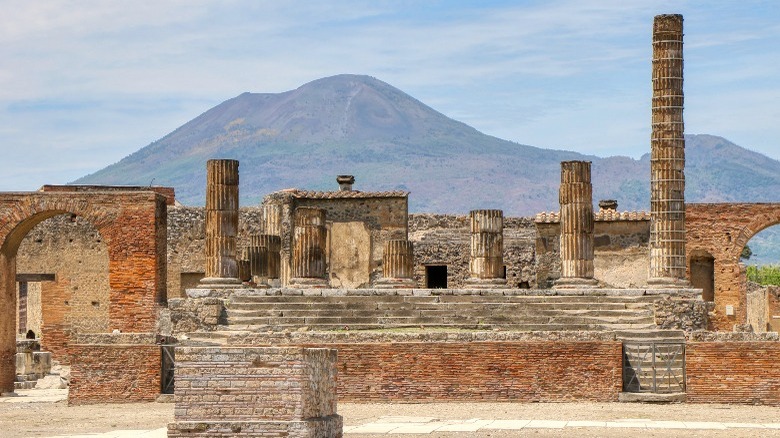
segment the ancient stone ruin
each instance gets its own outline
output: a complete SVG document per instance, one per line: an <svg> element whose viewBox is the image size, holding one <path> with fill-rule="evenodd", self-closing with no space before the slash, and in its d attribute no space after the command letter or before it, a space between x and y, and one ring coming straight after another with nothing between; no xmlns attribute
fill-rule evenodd
<svg viewBox="0 0 780 438"><path fill-rule="evenodd" d="M268 194L259 206L238 205L238 160L208 160L205 208L175 205L173 189L149 187L47 186L40 192L0 194L0 334L0 392L7 393L45 372L48 357L71 368L69 404L155 400L161 393L174 394L176 421L169 426L169 436L341 436L337 399L359 402L634 400L780 404L780 346L777 292L748 290L739 255L747 240L767 226L780 223L780 204L686 204L684 198L684 150L682 108L682 17L675 15L656 16L653 33L652 167L650 211L618 211L618 200L602 200L594 213L590 161L561 162L560 210L527 218L507 217L498 209L474 209L467 215L409 214L407 191L362 191L352 175L339 175L333 190L287 189ZM729 391L720 389L728 375Z"/></svg>

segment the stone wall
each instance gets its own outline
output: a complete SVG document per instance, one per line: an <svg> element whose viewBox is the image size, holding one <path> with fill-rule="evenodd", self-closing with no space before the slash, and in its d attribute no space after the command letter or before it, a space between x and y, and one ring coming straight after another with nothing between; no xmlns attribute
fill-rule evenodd
<svg viewBox="0 0 780 438"><path fill-rule="evenodd" d="M745 341L733 342L689 342L686 347L687 401L695 403L727 403L780 405L780 368L776 367L780 359L780 342Z"/></svg>
<svg viewBox="0 0 780 438"><path fill-rule="evenodd" d="M176 347L177 364L175 372L175 423L169 424L169 437L190 436L261 436L278 437L288 436L334 437L341 436L342 420L337 414L336 381L336 350L291 347L281 348L241 347Z"/></svg>
<svg viewBox="0 0 780 438"><path fill-rule="evenodd" d="M55 274L55 281L34 282L28 283L28 314L33 324L29 326L41 337L43 348L52 353L61 363L70 363L66 347L69 334L74 331L86 333L106 332L109 328L108 304L108 248L101 235L88 221L75 215L65 214L45 220L30 231L20 245L17 258L17 274Z"/></svg>
<svg viewBox="0 0 780 438"><path fill-rule="evenodd" d="M616 212L609 210L602 210L595 214L594 229L594 276L603 287L626 288L646 288L649 271L649 215L644 212ZM535 218L536 232L536 282L538 287L543 288L551 287L554 281L560 278L560 225L558 213L542 213Z"/></svg>
<svg viewBox="0 0 780 438"><path fill-rule="evenodd" d="M707 330L710 322L710 314L714 307L713 303L694 298L664 296L654 302L655 314L655 322L659 329L669 329L682 330L689 332L703 330Z"/></svg>
<svg viewBox="0 0 780 438"><path fill-rule="evenodd" d="M415 280L419 287L426 287L426 265L447 265L447 288L463 288L469 275L470 231L467 215L411 214L409 218L409 240L414 243ZM535 233L533 222L527 218L504 218L504 261L507 271L507 284L514 288L532 288L536 286L534 245Z"/></svg>
<svg viewBox="0 0 780 438"><path fill-rule="evenodd" d="M160 393L161 353L160 346L152 343L141 344L133 343L122 343L133 339L118 338L113 344L71 344L70 349L74 358L71 369L68 403L74 405L105 403L129 403L154 401Z"/></svg>
<svg viewBox="0 0 780 438"><path fill-rule="evenodd" d="M177 206L168 208L168 218L167 253L168 269L167 296L171 298L184 297L185 290L196 286L205 273L205 207L191 207ZM240 256L244 248L248 247L250 235L262 233L262 209L258 207L244 207L239 209L239 232L237 242L237 254Z"/></svg>

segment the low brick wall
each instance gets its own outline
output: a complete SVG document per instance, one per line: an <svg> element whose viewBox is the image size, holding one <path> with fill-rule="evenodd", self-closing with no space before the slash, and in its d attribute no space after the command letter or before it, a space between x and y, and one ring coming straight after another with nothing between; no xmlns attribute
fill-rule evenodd
<svg viewBox="0 0 780 438"><path fill-rule="evenodd" d="M418 343L336 344L327 346L339 351L339 396L342 401L379 402L502 401L553 402L581 400L600 401L616 401L621 390L622 355L620 342L538 342Z"/></svg>
<svg viewBox="0 0 780 438"><path fill-rule="evenodd" d="M728 403L780 405L780 342L689 342L686 347L687 401L697 403Z"/></svg>
<svg viewBox="0 0 780 438"><path fill-rule="evenodd" d="M68 404L75 405L105 403L129 403L155 400L160 392L161 353L159 345L149 344L77 344L69 346L73 356Z"/></svg>
<svg viewBox="0 0 780 438"><path fill-rule="evenodd" d="M219 436L309 437L341 437L342 419L336 412L336 351L332 349L289 347L176 347L175 422L168 425L168 437Z"/></svg>
<svg viewBox="0 0 780 438"><path fill-rule="evenodd" d="M622 343L610 332L503 332L363 333L357 332L307 333L295 332L239 335L227 340L232 345L290 345L334 348L338 350L338 392L340 401L372 402L502 401L553 402L582 400L601 401L617 401L622 386Z"/></svg>

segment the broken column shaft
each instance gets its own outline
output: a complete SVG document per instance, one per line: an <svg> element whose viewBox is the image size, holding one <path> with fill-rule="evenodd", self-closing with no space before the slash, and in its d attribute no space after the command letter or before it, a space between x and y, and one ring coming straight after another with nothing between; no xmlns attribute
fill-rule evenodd
<svg viewBox="0 0 780 438"><path fill-rule="evenodd" d="M292 277L290 284L302 287L328 287L325 265L326 261L325 253L326 247L326 215L325 210L307 207L298 207L294 213Z"/></svg>
<svg viewBox="0 0 780 438"><path fill-rule="evenodd" d="M415 288L414 272L413 243L405 239L398 239L385 241L383 255L383 277L377 281L375 286L378 288Z"/></svg>
<svg viewBox="0 0 780 438"><path fill-rule="evenodd" d="M216 159L207 161L206 213L205 228L206 233L205 250L205 278L201 280L201 286L208 287L222 285L228 286L240 284L237 257L236 241L238 229L238 181L239 177L238 170L239 164L238 160Z"/></svg>
<svg viewBox="0 0 780 438"><path fill-rule="evenodd" d="M503 258L503 210L473 210L469 214L471 237L469 269L470 273L470 278L466 280L468 287L500 287L505 285Z"/></svg>
<svg viewBox="0 0 780 438"><path fill-rule="evenodd" d="M594 287L598 284L594 277L594 254L593 243L594 221L592 201L591 166L590 161L563 161L561 165L561 182L559 192L561 233L560 238L561 278L554 283L556 288Z"/></svg>
<svg viewBox="0 0 780 438"><path fill-rule="evenodd" d="M652 85L651 183L650 284L658 286L682 286L686 284L685 227L685 202L684 198L685 184L684 170L685 162L685 148L683 114L683 17L679 15L657 15L654 21L653 36Z"/></svg>

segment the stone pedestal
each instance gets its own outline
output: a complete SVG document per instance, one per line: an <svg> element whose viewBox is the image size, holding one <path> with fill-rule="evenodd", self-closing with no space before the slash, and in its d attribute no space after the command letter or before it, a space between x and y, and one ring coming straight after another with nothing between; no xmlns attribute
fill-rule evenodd
<svg viewBox="0 0 780 438"><path fill-rule="evenodd" d="M342 437L342 418L337 412L336 377L337 373L336 362L337 354L336 349L288 347L177 347L175 351L177 362L175 372L176 386L174 422L168 424L168 437L276 437L335 438Z"/></svg>
<svg viewBox="0 0 780 438"><path fill-rule="evenodd" d="M584 288L597 286L598 282L594 279L593 246L593 239L594 221L592 199L591 172L590 161L563 161L561 165L561 183L559 191L561 233L560 238L561 278L555 282L554 288Z"/></svg>
<svg viewBox="0 0 780 438"><path fill-rule="evenodd" d="M248 249L249 254L250 270L252 276L257 285L278 286L280 274L280 259L281 239L279 236L264 234L250 236L250 243Z"/></svg>
<svg viewBox="0 0 780 438"><path fill-rule="evenodd" d="M220 160L207 161L206 216L205 227L206 231L205 254L206 263L205 270L205 277L201 281L199 287L234 287L241 284L239 277L236 249L236 241L238 230L238 170L239 162L235 160Z"/></svg>
<svg viewBox="0 0 780 438"><path fill-rule="evenodd" d="M503 251L503 210L474 210L469 213L471 237L469 268L470 276L465 282L466 287L473 288L495 288L506 287L506 280L504 276Z"/></svg>
<svg viewBox="0 0 780 438"><path fill-rule="evenodd" d="M294 217L293 246L292 277L290 281L291 286L307 288L316 287L328 287L328 281L326 275L326 240L327 236L326 225L326 215L325 210L307 207L300 207L295 210Z"/></svg>
<svg viewBox="0 0 780 438"><path fill-rule="evenodd" d="M403 288L413 288L417 285L414 279L414 266L413 243L405 239L399 239L397 240L390 240L385 242L383 254L383 278L377 280L375 287L384 289Z"/></svg>
<svg viewBox="0 0 780 438"><path fill-rule="evenodd" d="M683 17L679 15L657 15L654 21L653 36L652 87L651 183L650 277L648 284L659 287L684 287L688 284L686 279L685 228L685 202L684 198L685 184L684 170L685 162L685 148L683 114Z"/></svg>

